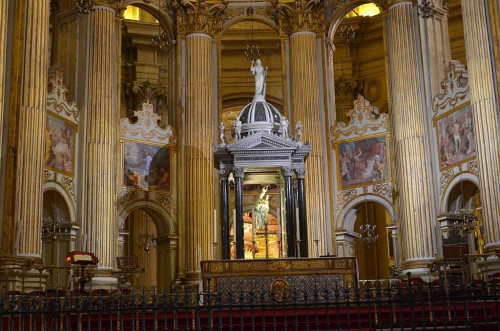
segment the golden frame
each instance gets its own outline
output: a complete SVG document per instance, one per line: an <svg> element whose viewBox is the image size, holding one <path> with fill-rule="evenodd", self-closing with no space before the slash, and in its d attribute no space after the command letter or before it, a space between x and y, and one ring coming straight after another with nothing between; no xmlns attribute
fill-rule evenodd
<svg viewBox="0 0 500 331"><path fill-rule="evenodd" d="M172 193L172 177L174 164L174 160L173 156L175 151L174 145L158 143L126 138L120 138L121 163L119 173L120 187L128 189L151 191L156 191ZM131 144L130 148L137 148L136 153L141 154L140 161L129 159L126 154L125 149L127 144ZM152 155L149 161L149 165L141 171L138 166L148 161L143 156L148 154ZM168 164L162 164L164 161L163 156L158 154L161 150L168 151ZM130 184L132 180L125 176L130 170L137 181L135 184ZM151 178L145 178L155 171L158 173L152 178L157 180L155 185L150 185ZM155 157L159 155L159 161L155 162ZM149 168L150 166L154 167L151 171Z"/></svg>
<svg viewBox="0 0 500 331"><path fill-rule="evenodd" d="M469 161L475 158L477 154L476 145L476 139L474 133L474 126L472 112L472 107L470 102L465 102L459 106L448 111L434 118L433 122L436 132L436 136L438 149L439 165L440 171L444 171ZM454 138L456 132L461 139L460 134L469 140L469 147L473 146L474 150L470 153L467 153L462 157L458 160L453 160L457 154L455 150L453 154L449 152L448 144L456 145ZM440 124L446 125L448 120L455 120L452 133L448 132L448 136L452 136L451 142L447 137L443 137L443 128ZM460 124L458 122L463 115L465 121ZM458 152L461 156L464 153ZM467 118L470 120L466 122ZM466 131L467 129L467 133L462 133Z"/></svg>
<svg viewBox="0 0 500 331"><path fill-rule="evenodd" d="M45 146L44 167L45 168L64 175L69 177L74 178L75 170L75 163L77 147L77 139L78 125L64 117L63 117L58 114L48 111L46 115L46 124L45 128L46 142ZM53 141L51 140L53 132L48 130L47 126L50 126L51 118L64 123L67 127L71 128L72 132L69 137L65 139L72 138L72 142L71 142L66 143L66 148L69 143L71 155L70 159L71 161L71 170L67 171L53 166L53 162L56 158L57 153L53 150L59 145L52 146ZM55 157L48 157L53 154ZM50 140L50 146L48 143ZM60 134L63 135L62 131ZM50 152L48 150L50 147Z"/></svg>
<svg viewBox="0 0 500 331"><path fill-rule="evenodd" d="M340 191L349 188L354 188L383 183L392 181L391 156L391 151L390 147L391 139L390 133L377 134L339 141L334 144L336 158L337 174L337 181ZM348 149L342 146L348 146L353 151L361 150L361 153L358 158L368 151L365 150L370 144L372 149L370 152L373 159L365 158L367 165L363 170L370 176L364 180L358 181L354 180L353 184L345 183L352 180L345 180L344 178L347 165L341 160L341 154L343 149ZM377 171L369 173L370 169L369 164L376 166L375 161L378 164ZM352 174L355 180L355 172L361 170L356 168L356 164L354 164L355 170L347 170ZM375 148L375 142L379 143ZM364 143L363 149L360 149Z"/></svg>

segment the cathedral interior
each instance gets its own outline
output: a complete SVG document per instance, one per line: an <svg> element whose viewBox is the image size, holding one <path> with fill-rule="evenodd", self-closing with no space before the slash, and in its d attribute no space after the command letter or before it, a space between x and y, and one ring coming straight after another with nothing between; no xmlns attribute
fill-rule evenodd
<svg viewBox="0 0 500 331"><path fill-rule="evenodd" d="M434 270L455 270L458 260L468 259L467 277L476 278L500 272L500 171L499 109L500 65L500 2L494 0L79 0L0 0L0 283L3 289L67 288L74 279L72 264L75 252L96 262L87 268L89 285L112 288L124 284L144 288L160 288L200 282L201 261L242 259L249 260L336 257L356 257L359 280L391 279L407 272L424 277L440 277ZM229 166L228 152L235 158Z"/></svg>

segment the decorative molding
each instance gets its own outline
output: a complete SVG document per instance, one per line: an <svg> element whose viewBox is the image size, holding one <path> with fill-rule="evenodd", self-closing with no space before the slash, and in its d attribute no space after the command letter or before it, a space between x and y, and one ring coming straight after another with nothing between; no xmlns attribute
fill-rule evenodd
<svg viewBox="0 0 500 331"><path fill-rule="evenodd" d="M446 68L446 72L447 78L440 84L443 92L438 94L433 98L432 107L434 113L434 117L437 117L455 108L463 103L468 102L470 98L468 83L468 74L464 65L457 61L451 61Z"/></svg>
<svg viewBox="0 0 500 331"><path fill-rule="evenodd" d="M324 8L322 0L295 0L294 2L286 3L279 2L275 0L273 3L279 22L280 29L287 34L291 34L296 32L305 31L320 32L324 30L325 24Z"/></svg>
<svg viewBox="0 0 500 331"><path fill-rule="evenodd" d="M171 144L175 143L175 138L173 130L171 126L168 126L164 129L159 127L158 124L162 117L153 112L153 105L148 102L142 104L142 111L134 111L134 114L138 119L136 123L131 123L128 118L122 119L120 121L120 136L123 138L135 139L149 142L153 142L167 144Z"/></svg>
<svg viewBox="0 0 500 331"><path fill-rule="evenodd" d="M349 120L347 124L342 122L338 122L332 127L333 136L333 140L336 141L348 139L376 133L387 133L390 129L390 120L389 115L385 113L378 115L379 111L377 107L371 106L370 102L360 95L354 102L354 108L346 113Z"/></svg>
<svg viewBox="0 0 500 331"><path fill-rule="evenodd" d="M66 98L68 93L68 89L66 87L63 82L63 74L61 70L56 70L54 74L49 76L48 90L47 99L47 111L54 113L75 123L78 123L80 113L77 107L75 102L69 102Z"/></svg>
<svg viewBox="0 0 500 331"><path fill-rule="evenodd" d="M227 3L211 4L207 4L205 0L200 0L196 2L188 0L175 0L172 5L177 14L177 19L178 31L185 34L190 33L197 33L195 32L204 33L213 36L218 33L221 29L224 18Z"/></svg>
<svg viewBox="0 0 500 331"><path fill-rule="evenodd" d="M53 182L59 185L64 188L75 204L77 200L76 191L76 186L75 179L53 171L49 169L44 169L44 183Z"/></svg>

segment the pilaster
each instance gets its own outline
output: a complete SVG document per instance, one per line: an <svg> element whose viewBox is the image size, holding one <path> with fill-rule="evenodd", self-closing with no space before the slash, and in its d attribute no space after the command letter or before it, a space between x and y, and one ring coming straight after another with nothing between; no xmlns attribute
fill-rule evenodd
<svg viewBox="0 0 500 331"><path fill-rule="evenodd" d="M474 1L462 0L462 10L465 34L466 52L469 78L470 96L474 119L474 129L476 134L477 148L477 156L480 182L479 189L481 198L485 246L485 253L491 253L500 247L500 223L498 222L500 215L500 175L498 171L500 167L500 151L498 130L499 126L498 101L495 89L495 79L493 61L490 45L486 0L480 0Z"/></svg>
<svg viewBox="0 0 500 331"><path fill-rule="evenodd" d="M400 216L399 222L401 234L403 267L409 270L420 270L426 267L427 263L434 258L435 246L435 201L432 184L429 163L429 156L426 149L426 144L423 100L421 90L422 78L420 73L417 52L417 45L413 7L411 1L397 1L389 9L390 38L391 42L389 50L392 93L394 135L396 154L396 166L398 170L398 196Z"/></svg>

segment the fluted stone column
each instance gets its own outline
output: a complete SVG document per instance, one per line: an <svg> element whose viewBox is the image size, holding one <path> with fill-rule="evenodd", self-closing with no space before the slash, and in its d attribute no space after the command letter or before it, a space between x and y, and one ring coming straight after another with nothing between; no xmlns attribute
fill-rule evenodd
<svg viewBox="0 0 500 331"><path fill-rule="evenodd" d="M31 268L41 265L42 235L41 228L43 189L44 149L46 114L46 104L48 77L49 0L32 1L20 0L15 3L14 29L12 48L12 72L5 72L6 42L7 1L0 1L0 94L4 93L4 84L7 73L11 78L11 85L5 96L11 96L10 110L4 109L3 101L0 102L0 114L9 111L9 119L8 126L3 122L4 118L0 118L0 125L9 130L6 150L6 168L2 168L2 180L5 184L5 202L2 220L1 265L11 265L12 274L5 267L0 273L7 289L24 290L35 289L33 284L41 273ZM16 266L21 266L27 271L26 275L15 275Z"/></svg>
<svg viewBox="0 0 500 331"><path fill-rule="evenodd" d="M218 10L224 8L218 5L209 6L203 0L196 2L186 1L173 3L178 15L178 28L180 33L184 34L185 50L185 124L183 133L185 138L184 150L185 186L185 201L186 205L185 222L185 255L186 259L185 270L187 282L195 283L199 282L200 261L210 257L212 252L213 222L209 222L215 205L214 184L213 156L211 148L214 143L213 118L214 107L213 92L213 82L212 35L217 29Z"/></svg>
<svg viewBox="0 0 500 331"><path fill-rule="evenodd" d="M0 15L3 19L0 22L0 119L4 119L4 94L6 70L6 62L7 40L7 30L8 4L8 0L0 0ZM0 124L0 164L2 164L3 156L3 150L2 146L3 138L3 126L4 125Z"/></svg>
<svg viewBox="0 0 500 331"><path fill-rule="evenodd" d="M432 176L424 127L424 109L421 88L422 78L419 71L414 13L411 1L394 1L389 8L390 47L389 52L392 93L392 103L394 130L394 137L398 183L398 192L403 268L413 272L424 272L428 262L434 258L435 250L435 243L434 224L436 219L434 191L432 185Z"/></svg>
<svg viewBox="0 0 500 331"><path fill-rule="evenodd" d="M94 5L94 10L88 14L89 26L88 63L87 72L88 81L87 85L86 106L84 120L84 159L82 198L82 230L83 248L95 254L99 259L99 270L93 280L96 286L111 285L117 281L111 277L117 244L116 196L117 128L118 119L117 108L117 28L114 9L104 4Z"/></svg>
<svg viewBox="0 0 500 331"><path fill-rule="evenodd" d="M327 215L328 202L326 196L328 188L326 184L328 176L326 164L326 138L320 98L320 88L319 83L322 78L319 73L318 52L316 41L316 32L323 30L323 20L321 8L314 7L314 3L300 0L290 4L277 4L280 13L286 13L281 22L282 28L290 34L290 56L292 123L302 122L303 141L309 141L312 148L306 162L307 171L305 176L306 196L307 226L309 239L315 236L312 232L313 212L316 206L318 213L318 227L320 231L319 246L320 256L331 250L327 246L329 233L325 229L329 229ZM314 251L313 240L309 241L309 251Z"/></svg>
<svg viewBox="0 0 500 331"><path fill-rule="evenodd" d="M495 91L495 79L492 55L489 46L489 33L486 6L486 0L471 1L467 0L462 0L462 8L465 36L467 61L471 104L473 109L477 148L477 156L480 182L479 189L481 197L485 246L485 253L491 252L500 247L500 172L500 151L498 129L499 129L498 98Z"/></svg>

